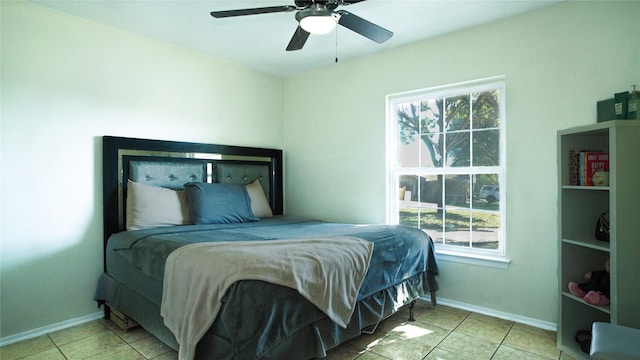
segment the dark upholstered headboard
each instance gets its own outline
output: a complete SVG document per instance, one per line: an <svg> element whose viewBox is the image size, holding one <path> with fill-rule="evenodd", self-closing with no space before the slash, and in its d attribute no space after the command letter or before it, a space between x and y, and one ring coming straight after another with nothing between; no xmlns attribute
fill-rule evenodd
<svg viewBox="0 0 640 360"><path fill-rule="evenodd" d="M283 159L281 150L273 149L194 143L103 136L103 174L104 242L105 246L110 234L125 230L127 179L149 185L178 189L188 182L197 181L245 185L259 179L274 214L278 215L283 214Z"/></svg>

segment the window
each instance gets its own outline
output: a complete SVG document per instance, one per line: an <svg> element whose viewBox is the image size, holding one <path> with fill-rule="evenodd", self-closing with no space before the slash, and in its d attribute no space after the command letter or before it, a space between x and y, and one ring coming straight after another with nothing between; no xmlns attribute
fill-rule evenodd
<svg viewBox="0 0 640 360"><path fill-rule="evenodd" d="M422 229L433 238L438 253L472 259L494 260L505 263L505 208L504 203L505 175L505 88L503 78L483 80L392 95L387 98L388 147L388 222L410 225Z"/></svg>

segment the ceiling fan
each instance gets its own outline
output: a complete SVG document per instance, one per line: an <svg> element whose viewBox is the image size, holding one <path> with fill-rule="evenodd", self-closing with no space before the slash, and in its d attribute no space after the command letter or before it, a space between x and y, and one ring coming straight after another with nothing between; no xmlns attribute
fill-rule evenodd
<svg viewBox="0 0 640 360"><path fill-rule="evenodd" d="M221 18L260 14L297 11L295 17L299 24L286 49L288 51L301 50L310 34L323 34L332 31L337 24L345 27L377 43L383 43L393 36L392 32L344 10L336 10L337 6L354 4L366 0L294 0L295 5L289 5L218 11L212 11L210 15L216 18Z"/></svg>

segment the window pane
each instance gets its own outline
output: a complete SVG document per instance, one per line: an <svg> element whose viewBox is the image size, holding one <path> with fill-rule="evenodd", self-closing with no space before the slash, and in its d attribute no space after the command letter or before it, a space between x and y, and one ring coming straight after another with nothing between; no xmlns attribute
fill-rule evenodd
<svg viewBox="0 0 640 360"><path fill-rule="evenodd" d="M473 104L473 129L479 129L496 128L499 126L500 112L500 93L498 89L490 91L482 92L472 94Z"/></svg>
<svg viewBox="0 0 640 360"><path fill-rule="evenodd" d="M451 97L445 99L445 110L446 131L451 131L468 130L470 127L470 120L469 118L470 114L469 95L463 95L459 96Z"/></svg>
<svg viewBox="0 0 640 360"><path fill-rule="evenodd" d="M481 131L473 131L473 166L498 166L500 161L499 146L499 137L500 135L499 130L485 130Z"/></svg>
<svg viewBox="0 0 640 360"><path fill-rule="evenodd" d="M399 213L399 224L419 228L419 209L414 207L415 208L400 208Z"/></svg>
<svg viewBox="0 0 640 360"><path fill-rule="evenodd" d="M495 211L499 211L500 192L499 179L498 174L479 174L475 175L474 192L474 199L473 208L478 209L482 209Z"/></svg>
<svg viewBox="0 0 640 360"><path fill-rule="evenodd" d="M472 214L472 235L473 241L472 248L498 250L499 237L500 217L499 212L491 212L473 211Z"/></svg>
<svg viewBox="0 0 640 360"><path fill-rule="evenodd" d="M420 104L415 102L411 102L397 105L397 116L398 128L401 142L403 142L403 136L411 136L419 134L420 128L419 129L420 123L419 119L420 113Z"/></svg>
<svg viewBox="0 0 640 360"><path fill-rule="evenodd" d="M443 131L442 121L443 121L442 114L443 116L443 99L429 99L421 102L421 133L424 134L438 133Z"/></svg>
<svg viewBox="0 0 640 360"><path fill-rule="evenodd" d="M469 186L470 188L469 179L469 175L447 175L445 185L445 202L447 207L452 206L468 208L470 207L469 201Z"/></svg>
<svg viewBox="0 0 640 360"><path fill-rule="evenodd" d="M442 208L437 209L421 209L422 224L421 228L427 232L434 242L442 244L444 239L443 226L443 212Z"/></svg>
<svg viewBox="0 0 640 360"><path fill-rule="evenodd" d="M446 159L448 167L466 167L470 166L470 132L465 131L463 132L447 133L446 138L447 144Z"/></svg>
<svg viewBox="0 0 640 360"><path fill-rule="evenodd" d="M445 244L450 245L469 247L470 245L470 210L455 210L445 210Z"/></svg>
<svg viewBox="0 0 640 360"><path fill-rule="evenodd" d="M420 167L427 168L437 168L442 167L442 156L441 158L443 142L444 133L432 133L434 134L422 135L422 150L420 163Z"/></svg>
<svg viewBox="0 0 640 360"><path fill-rule="evenodd" d="M399 177L398 185L399 187L399 192L402 196L400 205L407 205L407 202L412 201L417 201L418 191L418 176L414 175L403 175Z"/></svg>
<svg viewBox="0 0 640 360"><path fill-rule="evenodd" d="M398 167L405 168L418 167L419 163L419 156L420 142L418 136L401 136L398 145Z"/></svg>
<svg viewBox="0 0 640 360"><path fill-rule="evenodd" d="M442 184L442 176L434 175L429 176L425 176L421 177L421 185L420 202L423 207L438 208L442 208L442 193L443 189Z"/></svg>

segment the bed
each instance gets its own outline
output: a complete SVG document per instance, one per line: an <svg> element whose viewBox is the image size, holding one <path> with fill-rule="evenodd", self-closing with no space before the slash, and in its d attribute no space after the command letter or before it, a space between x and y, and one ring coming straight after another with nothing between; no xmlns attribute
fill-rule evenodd
<svg viewBox="0 0 640 360"><path fill-rule="evenodd" d="M180 351L180 358L213 359L304 359L325 357L327 351L363 333L374 331L380 322L406 305L410 307L420 297L429 293L434 306L438 272L432 240L423 231L403 226L330 223L283 214L283 157L282 150L104 136L103 142L104 272L99 279L95 299L105 310L105 318L115 313L144 328L169 346ZM210 249L224 261L240 250L240 258L248 260L249 252L279 254L295 248L294 242L305 248L311 239L316 247L314 251L341 254L343 246L353 246L355 261L346 265L328 259L318 267L326 274L315 282L316 286L327 286L355 274L348 284L340 283L345 291L323 291L336 294L326 302L331 305L348 301L342 312L327 310L314 294L322 295L322 290L310 294L295 287L251 276L232 282L221 290L212 318L203 322L206 331L196 336L190 353L175 338L185 339L169 321L174 315L168 305L168 294L180 294L178 286L193 287L171 279L172 273L192 280L193 274L186 276L171 266L183 250L192 249L195 256L204 256L203 249ZM228 274L242 273L254 261L243 261ZM205 317L203 312L194 310L189 319L200 321ZM188 297L202 300L209 292L203 291ZM215 215L206 207L216 203ZM211 271L198 270L208 276L215 278ZM258 252L258 246L273 250ZM326 260L315 258L312 262L322 262Z"/></svg>

